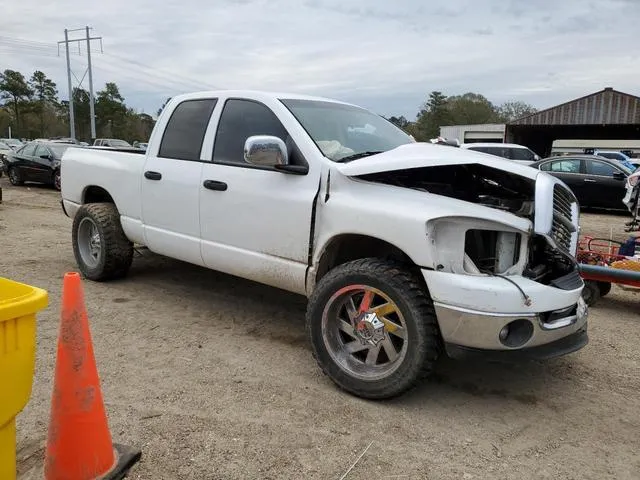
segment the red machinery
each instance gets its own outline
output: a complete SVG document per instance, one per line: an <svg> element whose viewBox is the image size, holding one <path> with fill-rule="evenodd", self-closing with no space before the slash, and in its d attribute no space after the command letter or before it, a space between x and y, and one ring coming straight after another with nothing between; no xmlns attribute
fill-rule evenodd
<svg viewBox="0 0 640 480"><path fill-rule="evenodd" d="M594 305L599 298L609 293L613 283L634 289L640 289L640 258L621 255L619 251L623 243L612 240L590 237L586 236L579 243L577 254L581 276L585 282L585 287L583 296L588 305Z"/></svg>

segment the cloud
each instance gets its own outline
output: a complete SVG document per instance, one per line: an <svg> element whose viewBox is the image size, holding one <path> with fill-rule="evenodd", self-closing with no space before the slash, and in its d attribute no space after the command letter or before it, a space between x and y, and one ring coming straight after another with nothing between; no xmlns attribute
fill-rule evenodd
<svg viewBox="0 0 640 480"><path fill-rule="evenodd" d="M3 4L3 26L0 36L0 69L11 68L29 74L40 68L57 82L62 97L66 97L67 85L64 56L57 57L57 42L63 39L63 29L92 25L92 34L103 37L104 54L99 53L99 43L93 42L94 81L97 91L108 81L116 81L129 105L153 114L167 96L194 90L221 88L244 88L299 92L327 96L358 103L386 115L403 115L412 119L432 89L453 95L469 91L481 93L496 103L508 100L522 100L543 108L610 86L637 95L640 67L631 49L638 43L635 24L640 17L640 2L633 0L528 0L451 0L435 7L421 0L306 0L298 3L292 0L166 0L162 2L147 0L89 3L78 0L64 0L54 3L37 0L22 0ZM71 55L75 74L81 79L86 64L85 49L81 44L82 55ZM74 39L84 32L73 32Z"/></svg>

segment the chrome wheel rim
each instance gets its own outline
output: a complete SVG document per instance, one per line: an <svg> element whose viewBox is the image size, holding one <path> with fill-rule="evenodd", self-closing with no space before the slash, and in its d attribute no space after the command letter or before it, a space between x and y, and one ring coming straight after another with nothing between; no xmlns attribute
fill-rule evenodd
<svg viewBox="0 0 640 480"><path fill-rule="evenodd" d="M77 243L80 255L84 264L90 268L95 268L99 263L102 249L100 235L96 224L91 218L85 217L80 222L77 233Z"/></svg>
<svg viewBox="0 0 640 480"><path fill-rule="evenodd" d="M405 320L398 306L390 297L380 290L366 285L351 285L340 289L330 298L324 309L322 319L322 336L324 344L329 354L342 370L357 378L370 381L383 379L397 370L406 356L408 344L408 332Z"/></svg>
<svg viewBox="0 0 640 480"><path fill-rule="evenodd" d="M16 172L15 168L11 168L8 173L9 173L9 178L12 184L18 183L18 176Z"/></svg>
<svg viewBox="0 0 640 480"><path fill-rule="evenodd" d="M59 171L54 174L54 185L55 189L60 190L61 188L61 179Z"/></svg>

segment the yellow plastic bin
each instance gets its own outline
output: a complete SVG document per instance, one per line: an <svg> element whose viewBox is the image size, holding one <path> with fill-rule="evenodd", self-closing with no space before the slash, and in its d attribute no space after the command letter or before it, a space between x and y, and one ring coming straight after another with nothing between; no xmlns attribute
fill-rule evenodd
<svg viewBox="0 0 640 480"><path fill-rule="evenodd" d="M48 293L44 290L0 277L0 480L12 480L16 478L16 437L15 418L26 405L31 394L35 363L36 337L36 313L48 306Z"/></svg>

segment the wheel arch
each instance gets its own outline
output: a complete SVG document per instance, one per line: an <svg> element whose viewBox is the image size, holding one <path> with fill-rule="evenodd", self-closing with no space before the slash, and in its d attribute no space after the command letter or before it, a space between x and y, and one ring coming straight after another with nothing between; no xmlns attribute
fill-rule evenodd
<svg viewBox="0 0 640 480"><path fill-rule="evenodd" d="M313 284L311 289L313 289L314 285L333 268L342 264L359 259L372 257L395 260L408 265L415 266L415 262L402 249L387 241L373 236L360 234L340 234L335 236L325 243L322 249L317 261L314 266L314 273L312 278Z"/></svg>
<svg viewBox="0 0 640 480"><path fill-rule="evenodd" d="M108 191L104 188L98 185L89 185L83 190L82 197L82 204L99 203L108 203L115 204L117 209L116 203L113 198Z"/></svg>

